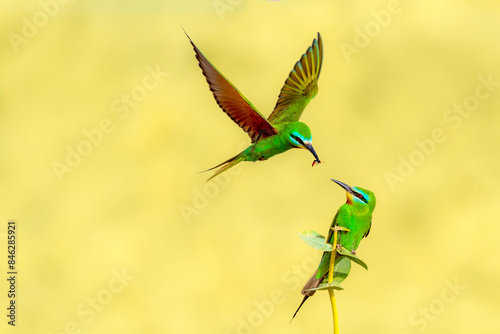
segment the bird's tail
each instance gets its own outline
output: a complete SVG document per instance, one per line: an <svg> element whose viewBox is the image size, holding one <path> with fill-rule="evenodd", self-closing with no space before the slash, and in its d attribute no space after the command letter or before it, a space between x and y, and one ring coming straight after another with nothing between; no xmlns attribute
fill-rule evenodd
<svg viewBox="0 0 500 334"><path fill-rule="evenodd" d="M304 303L309 297L314 295L315 291L316 290L308 290L310 289L314 289L318 287L323 280L324 276L320 278L316 278L317 273L317 269L314 273L306 283L303 288L301 292L304 296L304 297L302 301L293 316L290 322L291 322L298 312Z"/></svg>
<svg viewBox="0 0 500 334"><path fill-rule="evenodd" d="M316 291L314 290L311 291L310 289L314 289L319 287L324 278L324 276L319 278L316 278L317 273L317 269L306 283L301 291L301 294L308 297L313 296Z"/></svg>
<svg viewBox="0 0 500 334"><path fill-rule="evenodd" d="M292 317L291 321L290 319L290 324L291 322L294 318L304 303L309 297L309 295L305 295L302 301Z"/></svg>
<svg viewBox="0 0 500 334"><path fill-rule="evenodd" d="M246 160L245 159L241 153L225 161L220 164L201 172L205 172L210 171L214 169L219 168L207 181L211 180L213 178L223 172L234 166L242 161Z"/></svg>

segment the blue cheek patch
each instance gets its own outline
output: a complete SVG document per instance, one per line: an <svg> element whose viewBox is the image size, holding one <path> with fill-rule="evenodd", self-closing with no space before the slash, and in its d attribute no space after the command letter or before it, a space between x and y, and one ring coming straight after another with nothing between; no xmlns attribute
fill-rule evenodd
<svg viewBox="0 0 500 334"><path fill-rule="evenodd" d="M362 194L364 198L368 201L369 197L362 191L355 187L352 188L358 192L358 193ZM356 196L353 196L353 199L360 203L365 204L367 204L368 203L362 200Z"/></svg>
<svg viewBox="0 0 500 334"><path fill-rule="evenodd" d="M301 140L305 142L309 141L309 142L313 140L310 138L304 138L301 134L294 132L291 134L293 135L300 138Z"/></svg>

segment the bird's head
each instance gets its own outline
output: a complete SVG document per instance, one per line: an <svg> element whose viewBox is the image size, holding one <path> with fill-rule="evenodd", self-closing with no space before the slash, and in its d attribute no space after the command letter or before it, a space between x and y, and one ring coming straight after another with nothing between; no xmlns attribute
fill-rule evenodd
<svg viewBox="0 0 500 334"><path fill-rule="evenodd" d="M352 205L356 207L368 209L371 213L374 209L376 204L375 194L371 191L360 187L351 187L344 183L334 179L330 179L346 190L347 204Z"/></svg>
<svg viewBox="0 0 500 334"><path fill-rule="evenodd" d="M299 122L291 123L287 130L288 135L287 139L290 145L296 148L308 149L315 158L313 165L321 162L314 149L312 145L312 137L311 132L309 128L305 123Z"/></svg>

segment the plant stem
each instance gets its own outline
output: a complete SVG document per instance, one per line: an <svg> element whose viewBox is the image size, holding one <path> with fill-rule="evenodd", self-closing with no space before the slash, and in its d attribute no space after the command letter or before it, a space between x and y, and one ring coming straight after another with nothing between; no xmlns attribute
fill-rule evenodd
<svg viewBox="0 0 500 334"><path fill-rule="evenodd" d="M334 228L334 235L332 247L333 249L331 253L331 257L330 262L328 276L328 284L332 283L333 279L334 267L337 251L336 249L337 245L337 230L338 229ZM338 316L335 298L334 289L328 289L329 294L332 308L333 322L333 334L339 334L338 320Z"/></svg>
<svg viewBox="0 0 500 334"><path fill-rule="evenodd" d="M333 320L333 332L334 334L338 334L339 333L338 320L338 315L336 305L335 297L333 289L331 289L327 290L329 291L330 299L332 308Z"/></svg>

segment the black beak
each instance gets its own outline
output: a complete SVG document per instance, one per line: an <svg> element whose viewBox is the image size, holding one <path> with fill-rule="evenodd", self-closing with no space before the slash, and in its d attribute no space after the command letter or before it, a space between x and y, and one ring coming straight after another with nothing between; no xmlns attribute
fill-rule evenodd
<svg viewBox="0 0 500 334"><path fill-rule="evenodd" d="M306 144L304 143L303 145L306 149L310 151L313 156L315 157L315 161L313 163L313 167L315 163L321 163L321 162L314 149L312 145L310 144Z"/></svg>
<svg viewBox="0 0 500 334"><path fill-rule="evenodd" d="M351 194L353 193L352 188L348 185L340 181L333 179L331 179L332 181L336 183L349 193Z"/></svg>

